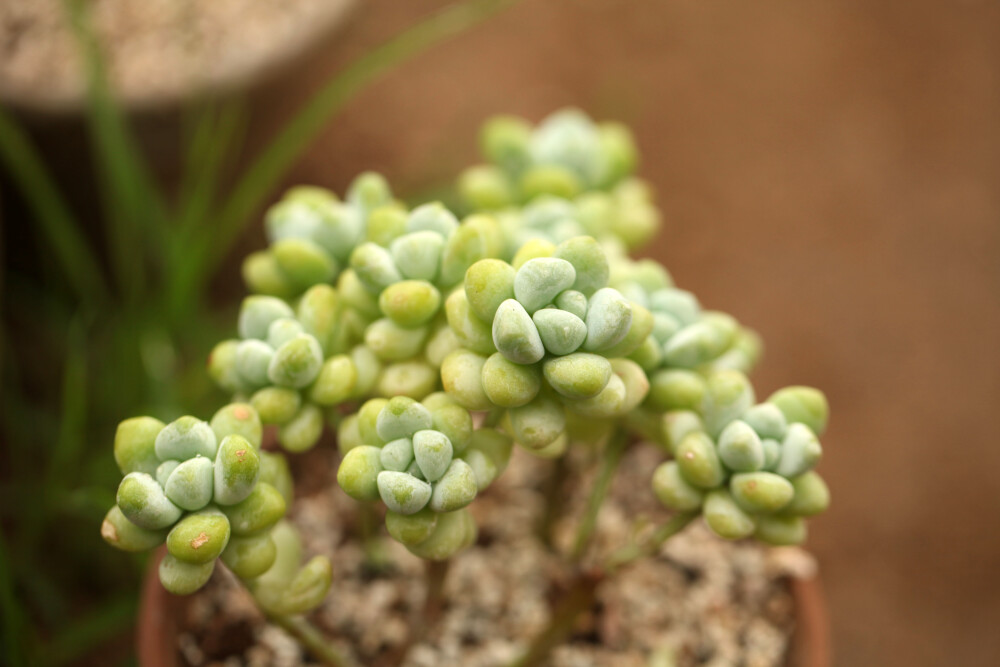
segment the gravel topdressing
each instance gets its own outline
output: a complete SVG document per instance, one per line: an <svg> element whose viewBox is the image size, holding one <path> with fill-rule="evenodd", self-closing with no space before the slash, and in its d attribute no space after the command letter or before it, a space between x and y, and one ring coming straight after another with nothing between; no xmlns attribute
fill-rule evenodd
<svg viewBox="0 0 1000 667"><path fill-rule="evenodd" d="M697 522L667 543L657 557L636 563L600 585L595 606L580 618L570 642L554 651L553 667L642 666L668 667L694 665L763 667L784 664L794 623L793 602L786 585L787 576L809 574L815 566L808 554L796 548L766 548L751 542L725 543ZM568 571L560 557L536 536L544 483L551 464L517 451L506 474L471 505L480 528L478 543L452 560L445 586L447 605L438 628L417 639L404 664L410 667L464 666L488 667L507 664L547 622L549 601L565 583ZM373 566L356 535L359 524L358 505L335 485L337 457L332 448L322 447L297 464L307 495L297 500L291 516L302 532L308 553L327 553L334 566L334 581L329 595L311 619L360 665L393 665L423 604L425 564L388 538L377 543L382 567ZM185 605L178 650L190 665L236 664L288 666L310 664L310 659L285 632L265 621L234 577L219 567L210 584ZM652 497L648 477L663 455L651 447L637 446L626 454L598 523L598 531L588 559L592 561L625 543L639 522L659 523L667 516ZM575 491L562 490L568 513L554 529L556 550L568 549L593 476L587 451L573 451L570 465Z"/></svg>

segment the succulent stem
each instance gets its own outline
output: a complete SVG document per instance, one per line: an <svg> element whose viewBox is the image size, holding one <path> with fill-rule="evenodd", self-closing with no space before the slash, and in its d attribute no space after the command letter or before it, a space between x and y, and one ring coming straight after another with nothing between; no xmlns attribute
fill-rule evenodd
<svg viewBox="0 0 1000 667"><path fill-rule="evenodd" d="M683 530L698 515L697 511L677 514L661 526L645 541L639 544L632 544L619 550L612 555L605 568L607 572L612 573L623 567L628 565L637 560L655 554L665 541Z"/></svg>
<svg viewBox="0 0 1000 667"><path fill-rule="evenodd" d="M579 526L571 555L573 561L578 562L583 556L592 535L596 527L597 518L602 505L610 489L611 482L620 462L628 441L628 436L619 429L608 444L602 458L599 471L582 520Z"/></svg>
<svg viewBox="0 0 1000 667"><path fill-rule="evenodd" d="M329 643L319 630L303 617L297 616L289 616L274 614L267 614L269 620L280 627L293 637L310 653L323 664L332 667L347 667L353 664L333 646Z"/></svg>
<svg viewBox="0 0 1000 667"><path fill-rule="evenodd" d="M538 530L540 539L551 549L554 543L553 534L557 522L561 516L565 505L563 491L564 483L568 470L566 456L560 456L555 459L544 487L543 491L545 499L543 513Z"/></svg>
<svg viewBox="0 0 1000 667"><path fill-rule="evenodd" d="M483 426L486 428L492 428L497 426L502 418L505 410L495 408L488 413L484 421Z"/></svg>
<svg viewBox="0 0 1000 667"><path fill-rule="evenodd" d="M643 543L630 545L613 554L603 570L581 571L575 578L566 593L552 611L550 623L533 641L528 650L508 667L531 667L544 664L552 650L568 638L579 615L591 607L595 601L597 586L607 577L612 576L621 568L641 558L653 555L666 540L682 531L698 514L694 513L682 513L676 515L660 527ZM597 496L603 479L603 492L606 493L611 476L606 470L614 471L617 461L607 465L607 458L593 495ZM625 438L616 438L607 455L620 459L624 447ZM598 500L596 507L601 506Z"/></svg>
<svg viewBox="0 0 1000 667"><path fill-rule="evenodd" d="M450 564L450 559L439 561L428 561L426 569L427 591L423 607L421 623L426 630L432 632L443 614L445 606L444 588Z"/></svg>
<svg viewBox="0 0 1000 667"><path fill-rule="evenodd" d="M358 523L358 531L363 547L365 559L364 564L371 572L381 572L388 566L390 559L386 551L384 543L379 531L380 518L373 503L363 502L359 504L357 519Z"/></svg>
<svg viewBox="0 0 1000 667"><path fill-rule="evenodd" d="M432 639L444 610L446 600L444 594L444 586L450 564L450 559L440 561L430 560L426 562L425 577L427 584L427 591L422 608L419 611L419 615L411 620L406 641L397 650L393 651L389 664L403 664L412 647L419 641Z"/></svg>
<svg viewBox="0 0 1000 667"><path fill-rule="evenodd" d="M598 585L603 579L603 574L598 571L581 572L575 577L567 591L553 610L548 626L534 639L526 652L508 667L530 667L547 664L547 659L552 650L564 642L571 633L574 625L580 614L593 605Z"/></svg>

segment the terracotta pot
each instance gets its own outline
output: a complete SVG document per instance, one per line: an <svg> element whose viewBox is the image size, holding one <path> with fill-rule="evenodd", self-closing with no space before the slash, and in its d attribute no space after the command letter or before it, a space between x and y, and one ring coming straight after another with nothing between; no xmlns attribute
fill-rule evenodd
<svg viewBox="0 0 1000 667"><path fill-rule="evenodd" d="M158 580L157 566L166 550L162 546L155 556L144 581L136 635L138 660L141 667L175 667L179 665L177 647L178 621L185 599L167 593ZM818 578L805 579L790 579L790 587L796 609L796 625L786 667L831 667L831 646L827 611L821 583Z"/></svg>
<svg viewBox="0 0 1000 667"><path fill-rule="evenodd" d="M154 553L144 579L136 628L136 652L140 666L146 667L173 667L178 664L177 652L178 616L183 603L183 598L168 593L160 583L158 575L158 566L166 551L166 547L162 546Z"/></svg>
<svg viewBox="0 0 1000 667"><path fill-rule="evenodd" d="M788 667L829 667L832 663L832 646L830 636L829 619L821 581L817 576L809 579L794 578L789 581L796 609L796 626L788 659Z"/></svg>

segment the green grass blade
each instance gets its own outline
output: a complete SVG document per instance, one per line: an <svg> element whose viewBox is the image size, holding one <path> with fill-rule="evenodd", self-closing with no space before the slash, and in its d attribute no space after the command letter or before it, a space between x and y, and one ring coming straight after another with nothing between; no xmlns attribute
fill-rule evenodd
<svg viewBox="0 0 1000 667"><path fill-rule="evenodd" d="M135 594L128 594L106 603L92 610L59 632L51 641L47 642L44 651L44 664L53 667L75 662L107 640L115 637L133 625L137 608Z"/></svg>
<svg viewBox="0 0 1000 667"><path fill-rule="evenodd" d="M219 184L230 157L236 152L247 125L246 111L241 104L233 103L216 112L210 110L204 111L189 140L185 182L180 189L177 202L177 222L172 231L168 252L167 272L174 278L167 285L167 311L175 320L183 317L192 305L191 277L210 274L214 267L202 265L213 259L198 242L199 235L212 234L208 225L218 192Z"/></svg>
<svg viewBox="0 0 1000 667"><path fill-rule="evenodd" d="M26 664L24 653L25 632L29 629L27 620L14 594L12 571L5 540L0 531L0 613L0 628L3 634L0 646L5 660L4 664L14 667L19 667Z"/></svg>
<svg viewBox="0 0 1000 667"><path fill-rule="evenodd" d="M174 218L178 216L183 207L183 202L190 201L192 192L198 187L198 175L204 162L207 158L213 140L212 136L218 121L219 112L213 104L209 103L183 112L181 116L181 148L184 160L180 175L181 181L177 191L176 202L174 206Z"/></svg>
<svg viewBox="0 0 1000 667"><path fill-rule="evenodd" d="M247 113L242 103L235 102L218 109L205 109L201 111L189 139L185 141L187 156L184 172L184 180L179 191L176 208L178 223L177 236L179 240L187 241L199 231L198 226L206 222L221 175L226 165L226 158L234 153L247 125Z"/></svg>
<svg viewBox="0 0 1000 667"><path fill-rule="evenodd" d="M67 335L66 350L67 354L63 374L61 417L58 437L49 462L47 488L54 490L68 488L68 480L79 461L80 452L85 436L87 409L87 394L86 339L83 322L77 317L71 324Z"/></svg>
<svg viewBox="0 0 1000 667"><path fill-rule="evenodd" d="M26 134L7 113L0 109L0 160L6 164L9 173L21 191L37 219L40 228L69 284L83 303L90 304L107 299L108 293L98 262L92 253L76 221Z"/></svg>
<svg viewBox="0 0 1000 667"><path fill-rule="evenodd" d="M120 289L134 299L142 293L146 280L145 269L148 258L139 250L145 246L159 249L166 238L169 219L163 198L152 178L111 91L100 48L89 20L89 8L80 0L64 0L82 54L88 81L88 121L103 192L105 214L110 225L109 243Z"/></svg>

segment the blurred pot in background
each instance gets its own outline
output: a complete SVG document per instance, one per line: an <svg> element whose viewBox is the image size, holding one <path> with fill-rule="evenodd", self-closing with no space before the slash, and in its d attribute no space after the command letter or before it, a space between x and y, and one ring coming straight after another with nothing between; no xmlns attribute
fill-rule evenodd
<svg viewBox="0 0 1000 667"><path fill-rule="evenodd" d="M293 64L345 21L356 0L219 0L209 3L186 0L100 0L88 3L94 35L104 53L110 74L109 79L119 104L130 110L158 110L179 106L197 97L225 95L247 89ZM87 105L87 78L72 20L61 0L13 0L0 6L0 41L6 45L4 57L0 62L0 101L29 113L82 113Z"/></svg>

